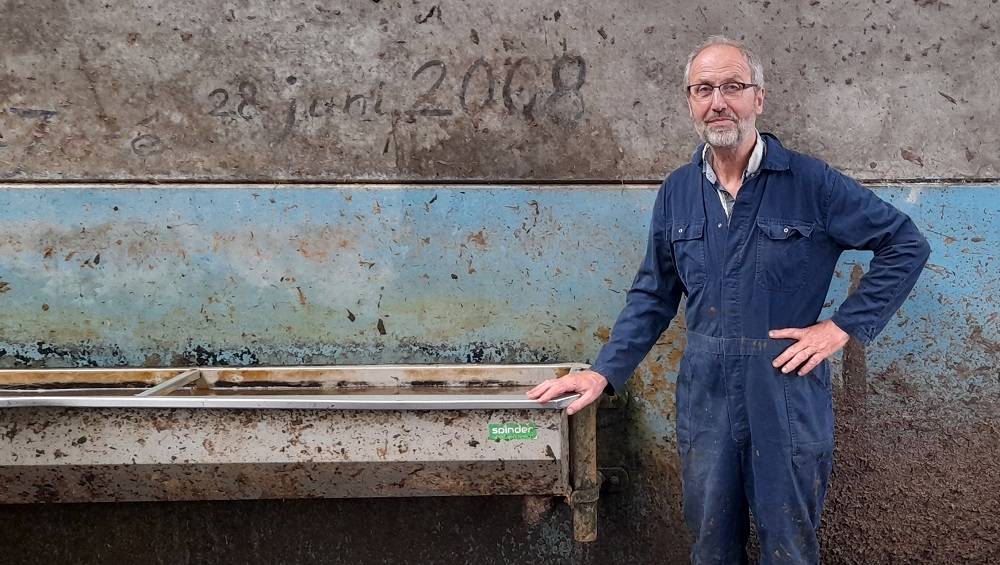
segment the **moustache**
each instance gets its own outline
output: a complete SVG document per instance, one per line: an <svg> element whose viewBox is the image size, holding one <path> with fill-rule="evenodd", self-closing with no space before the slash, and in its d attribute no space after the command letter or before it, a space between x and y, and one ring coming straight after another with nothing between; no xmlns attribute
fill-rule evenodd
<svg viewBox="0 0 1000 565"><path fill-rule="evenodd" d="M710 121L714 119L724 118L729 119L734 121L738 121L737 116L731 113L727 112L719 112L717 113L713 113L706 117L705 122Z"/></svg>

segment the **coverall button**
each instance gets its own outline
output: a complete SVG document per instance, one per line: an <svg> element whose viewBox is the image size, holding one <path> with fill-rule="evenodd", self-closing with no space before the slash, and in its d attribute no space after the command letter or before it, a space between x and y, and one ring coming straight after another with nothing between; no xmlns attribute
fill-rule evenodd
<svg viewBox="0 0 1000 565"><path fill-rule="evenodd" d="M790 230L787 227L783 229L783 232L786 233Z"/></svg>
<svg viewBox="0 0 1000 565"><path fill-rule="evenodd" d="M678 233L683 233L684 229L683 231L683 228L679 228L681 229L678 229Z"/></svg>
<svg viewBox="0 0 1000 565"><path fill-rule="evenodd" d="M720 222L718 225L719 228L722 228L723 226L722 222L721 224Z"/></svg>

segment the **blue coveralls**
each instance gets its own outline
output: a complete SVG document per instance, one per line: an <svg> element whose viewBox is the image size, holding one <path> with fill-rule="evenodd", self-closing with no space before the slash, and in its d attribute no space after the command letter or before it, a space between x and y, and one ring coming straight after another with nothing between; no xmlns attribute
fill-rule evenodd
<svg viewBox="0 0 1000 565"><path fill-rule="evenodd" d="M685 519L697 538L691 554L692 563L745 563L749 529L748 508L754 512L763 563L819 563L817 532L832 461L834 427L830 367L826 360L806 376L783 375L771 362L794 341L768 339L770 329L808 327L818 321L839 256L848 248L874 251L869 271L832 318L840 328L866 344L875 338L908 295L929 255L929 246L910 219L867 189L818 160L785 149L774 136L762 134L766 147L759 173L744 182L728 220L716 190L704 176L701 146L690 163L673 172L661 186L654 206L646 253L610 337L591 368L607 378L612 389L620 389L676 314L682 295L686 295L687 346L680 364L676 390L678 447L681 460Z"/></svg>

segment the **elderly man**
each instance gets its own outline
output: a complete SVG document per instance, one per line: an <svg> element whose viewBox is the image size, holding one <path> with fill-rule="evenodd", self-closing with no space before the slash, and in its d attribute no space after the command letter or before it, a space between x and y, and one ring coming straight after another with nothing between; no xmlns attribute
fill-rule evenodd
<svg viewBox="0 0 1000 565"><path fill-rule="evenodd" d="M693 123L704 144L696 150L690 163L674 171L661 186L654 205L646 253L611 335L590 370L541 383L528 396L544 402L563 392L578 391L582 396L567 409L572 414L605 392L620 389L675 316L682 296L687 295L687 343L677 376L677 440L682 469L684 516L696 539L690 555L693 563L746 563L750 509L756 522L763 563L816 563L819 559L817 532L832 462L834 432L829 357L843 347L852 336L867 344L882 330L914 285L929 254L929 246L908 217L854 181L816 159L785 149L773 135L757 133L756 119L763 112L765 93L762 65L756 55L740 43L716 35L691 53L685 73L685 94ZM838 258L845 249L865 249L875 253L868 273L830 319L819 319Z"/></svg>

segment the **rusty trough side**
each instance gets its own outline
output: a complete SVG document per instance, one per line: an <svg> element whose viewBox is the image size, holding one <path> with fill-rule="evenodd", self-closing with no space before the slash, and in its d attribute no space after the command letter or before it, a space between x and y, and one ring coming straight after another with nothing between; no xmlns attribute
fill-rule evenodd
<svg viewBox="0 0 1000 565"><path fill-rule="evenodd" d="M575 533L579 542L596 540L596 447L593 414L569 422L563 410L573 396L540 405L523 397L528 385L580 368L570 365L476 366L289 367L287 372L281 367L246 368L166 370L155 375L163 381L149 388L81 388L77 370L0 370L0 503L231 500L259 499L519 495L566 497L577 513ZM149 372L111 369L84 373L97 384L134 382ZM49 385L70 382L70 388L27 388L31 382ZM504 385L482 385L484 381L508 383ZM467 387L470 377L479 386Z"/></svg>
<svg viewBox="0 0 1000 565"><path fill-rule="evenodd" d="M563 432L557 410L401 411L126 409L70 409L41 407L0 410L0 427L7 435L0 464L0 503L184 500L214 500L268 498L524 494L565 496L569 494L562 467L569 462L559 456ZM532 422L538 426L538 438L532 442L494 442L485 438L488 422Z"/></svg>

